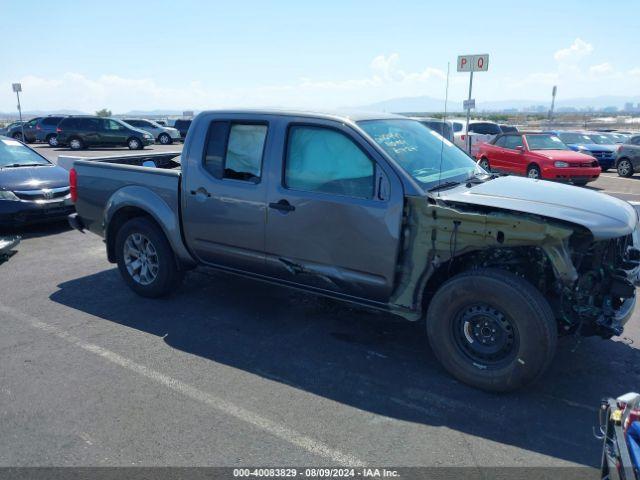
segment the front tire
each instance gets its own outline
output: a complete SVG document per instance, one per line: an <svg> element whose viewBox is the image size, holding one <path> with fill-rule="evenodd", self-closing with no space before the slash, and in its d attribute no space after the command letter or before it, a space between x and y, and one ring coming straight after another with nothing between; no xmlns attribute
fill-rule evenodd
<svg viewBox="0 0 640 480"><path fill-rule="evenodd" d="M630 160L624 158L619 160L616 167L618 175L622 177L628 178L632 176L634 172L633 166Z"/></svg>
<svg viewBox="0 0 640 480"><path fill-rule="evenodd" d="M51 135L47 138L47 142L50 147L57 147L58 145L57 135Z"/></svg>
<svg viewBox="0 0 640 480"><path fill-rule="evenodd" d="M125 282L133 291L144 297L155 298L167 295L175 290L183 280L183 272L178 269L173 251L163 231L152 221L146 218L139 217L130 220L123 225L117 233L115 244L116 258L119 270Z"/></svg>
<svg viewBox="0 0 640 480"><path fill-rule="evenodd" d="M535 381L545 372L554 357L557 341L557 324L550 306L541 293L525 280L509 272L495 269L483 269L457 275L443 284L433 297L427 313L427 331L430 345L438 359L447 371L462 382L485 391L504 392L516 390Z"/></svg>
<svg viewBox="0 0 640 480"><path fill-rule="evenodd" d="M142 141L137 138L133 137L128 140L127 144L129 149L132 150L139 150L143 149L143 145Z"/></svg>
<svg viewBox="0 0 640 480"><path fill-rule="evenodd" d="M539 167L536 165L532 165L528 167L527 172L527 177L532 179L536 179L537 180L541 178L541 173Z"/></svg>
<svg viewBox="0 0 640 480"><path fill-rule="evenodd" d="M12 134L12 138L15 140L22 141L22 134L19 132Z"/></svg>
<svg viewBox="0 0 640 480"><path fill-rule="evenodd" d="M172 143L172 139L171 138L168 134L164 133L162 133L158 138L159 143L163 145L168 145Z"/></svg>

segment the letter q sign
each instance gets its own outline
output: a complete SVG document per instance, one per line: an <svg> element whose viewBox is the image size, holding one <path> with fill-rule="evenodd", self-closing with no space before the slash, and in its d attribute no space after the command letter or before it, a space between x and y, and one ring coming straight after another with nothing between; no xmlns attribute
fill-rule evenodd
<svg viewBox="0 0 640 480"><path fill-rule="evenodd" d="M489 54L483 54L481 55L462 55L458 57L457 66L457 72L466 72L487 71L489 64Z"/></svg>

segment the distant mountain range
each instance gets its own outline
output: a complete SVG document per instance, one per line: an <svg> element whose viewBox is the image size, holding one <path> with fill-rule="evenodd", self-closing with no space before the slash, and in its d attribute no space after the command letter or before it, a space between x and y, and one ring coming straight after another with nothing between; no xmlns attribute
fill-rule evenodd
<svg viewBox="0 0 640 480"><path fill-rule="evenodd" d="M416 96L414 97L399 97L369 104L348 108L361 110L391 112L443 112L445 100L427 96ZM633 96L601 96L585 98L557 99L556 104L556 109L573 108L583 110L589 108L599 110L609 107L623 108L625 104L630 102L637 106L640 102L640 95ZM476 112L489 111L503 111L511 109L524 110L542 105L546 110L550 103L550 99L539 100L515 99L513 100L487 101L476 100ZM183 115L183 110L167 109L158 109L156 110L134 110L124 113L114 112L119 116L155 117L162 116L179 116ZM94 113L75 110L61 109L49 111L33 110L23 112L23 118L56 114L61 115L78 115ZM454 112L463 112L462 100L449 100L447 111ZM17 112L0 112L0 118L13 118L17 116Z"/></svg>
<svg viewBox="0 0 640 480"><path fill-rule="evenodd" d="M418 96L416 97L401 97L356 107L358 109L375 111L396 112L442 112L444 108L444 99L439 99L427 96ZM636 105L640 102L640 96L599 96L588 98L557 99L555 108L569 108L584 109L588 108L601 109L608 107L623 108L626 103L630 102ZM519 100L490 101L477 100L475 108L479 111L503 111L509 109L526 109L533 106L542 105L546 107L550 105L550 99L544 100ZM459 112L463 110L462 100L448 100L447 110L453 112Z"/></svg>

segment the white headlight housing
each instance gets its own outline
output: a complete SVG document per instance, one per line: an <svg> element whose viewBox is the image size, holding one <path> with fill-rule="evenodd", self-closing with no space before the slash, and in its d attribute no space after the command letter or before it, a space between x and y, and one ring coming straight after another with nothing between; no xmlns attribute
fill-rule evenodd
<svg viewBox="0 0 640 480"><path fill-rule="evenodd" d="M8 191L0 190L0 200L20 201L19 200L19 199L12 191Z"/></svg>
<svg viewBox="0 0 640 480"><path fill-rule="evenodd" d="M556 161L555 163L554 161L554 166L560 168L564 168L569 167L569 163L561 161Z"/></svg>

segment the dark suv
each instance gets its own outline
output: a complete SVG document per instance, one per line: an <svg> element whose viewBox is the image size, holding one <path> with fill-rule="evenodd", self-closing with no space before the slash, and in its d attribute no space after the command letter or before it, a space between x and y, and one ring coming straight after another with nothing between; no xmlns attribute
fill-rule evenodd
<svg viewBox="0 0 640 480"><path fill-rule="evenodd" d="M71 116L63 119L57 126L57 140L59 145L67 146L73 150L79 150L90 147L110 147L127 146L132 150L142 149L146 146L154 144L154 139L152 135L142 130L133 127L119 120L94 116Z"/></svg>
<svg viewBox="0 0 640 480"><path fill-rule="evenodd" d="M40 119L35 126L35 138L37 142L46 142L52 147L58 146L56 129L59 123L65 116L49 116Z"/></svg>
<svg viewBox="0 0 640 480"><path fill-rule="evenodd" d="M623 144L618 147L615 163L616 170L621 177L630 177L635 173L640 171L640 135L634 135Z"/></svg>
<svg viewBox="0 0 640 480"><path fill-rule="evenodd" d="M181 119L177 119L179 120L176 120L173 126L176 129L180 132L181 140L182 138L183 142L186 137L187 133L192 122L192 120Z"/></svg>

